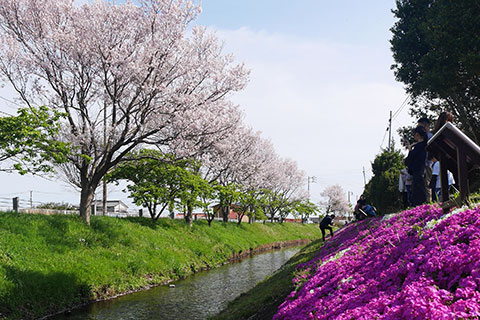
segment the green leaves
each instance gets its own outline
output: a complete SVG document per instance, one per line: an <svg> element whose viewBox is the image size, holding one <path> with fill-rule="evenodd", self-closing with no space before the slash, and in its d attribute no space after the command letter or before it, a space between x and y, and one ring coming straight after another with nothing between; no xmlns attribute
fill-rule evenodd
<svg viewBox="0 0 480 320"><path fill-rule="evenodd" d="M105 177L110 182L121 180L126 180L133 183L126 187L135 204L148 208L150 215L153 220L157 220L164 211L166 209L176 206L182 208L188 205L194 207L203 205L202 199L209 199L210 195L213 191L208 182L201 178L198 172L199 165L195 161L187 160L176 160L170 155L166 155L159 151L148 149L144 149L138 152L129 154L126 158L129 160L122 163Z"/></svg>
<svg viewBox="0 0 480 320"><path fill-rule="evenodd" d="M480 116L480 82L478 81L480 73L480 39L478 35L480 31L480 7L476 0L397 0L397 9L392 12L398 20L391 30L393 34L391 41L393 55L395 62L392 66L397 80L405 84L408 92L419 102L414 108L413 113L429 111L438 114L442 109L446 109L454 114L455 119L474 141L480 142L479 120Z"/></svg>
<svg viewBox="0 0 480 320"><path fill-rule="evenodd" d="M37 108L24 108L18 110L18 116L0 117L0 162L9 159L15 161L11 168L3 168L2 170L9 171L14 170L22 174L30 173L49 172L53 171L53 164L63 163L67 161L67 156L70 152L69 144L63 142L57 139L62 114L44 106Z"/></svg>

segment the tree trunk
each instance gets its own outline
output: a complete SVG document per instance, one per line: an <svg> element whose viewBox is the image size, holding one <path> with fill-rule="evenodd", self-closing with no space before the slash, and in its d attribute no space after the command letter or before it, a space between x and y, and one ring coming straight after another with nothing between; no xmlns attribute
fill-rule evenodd
<svg viewBox="0 0 480 320"><path fill-rule="evenodd" d="M88 186L84 186L86 187L82 187L81 191L80 208L80 216L84 219L88 226L90 223L91 207L94 194L94 189Z"/></svg>
<svg viewBox="0 0 480 320"><path fill-rule="evenodd" d="M92 201L94 198L95 191L99 185L104 174L102 171L98 172L91 176L88 175L87 165L82 168L80 175L81 177L81 186L80 209L80 215L85 221L90 226L90 221Z"/></svg>
<svg viewBox="0 0 480 320"><path fill-rule="evenodd" d="M228 222L228 218L230 210L230 206L225 206L221 208L222 212L223 222Z"/></svg>
<svg viewBox="0 0 480 320"><path fill-rule="evenodd" d="M193 219L192 220L193 207L189 204L187 204L186 209L187 209L185 215L185 219L186 223L188 223L191 227L193 223L192 221Z"/></svg>

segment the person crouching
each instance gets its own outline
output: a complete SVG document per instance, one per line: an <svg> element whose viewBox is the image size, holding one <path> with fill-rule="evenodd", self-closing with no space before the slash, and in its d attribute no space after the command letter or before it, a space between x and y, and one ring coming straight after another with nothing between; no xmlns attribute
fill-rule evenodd
<svg viewBox="0 0 480 320"><path fill-rule="evenodd" d="M326 229L330 230L331 237L333 237L333 231L332 227L333 225L333 221L335 217L335 215L331 214L333 215L326 215L321 221L319 226L322 233L322 239L325 243L325 231Z"/></svg>

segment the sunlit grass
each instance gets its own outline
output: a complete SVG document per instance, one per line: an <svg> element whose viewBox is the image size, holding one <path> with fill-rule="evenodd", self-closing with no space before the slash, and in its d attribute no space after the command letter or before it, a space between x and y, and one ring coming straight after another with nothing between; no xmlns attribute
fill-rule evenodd
<svg viewBox="0 0 480 320"><path fill-rule="evenodd" d="M90 228L77 216L49 216L0 213L0 317L29 319L65 309L91 300L105 297L186 276L198 270L216 266L225 262L235 253L276 241L319 238L319 228L315 225L287 224L243 224L214 222L210 228L205 221L196 221L191 228L181 220L160 219L156 224L145 218L120 219L107 217L92 217Z"/></svg>

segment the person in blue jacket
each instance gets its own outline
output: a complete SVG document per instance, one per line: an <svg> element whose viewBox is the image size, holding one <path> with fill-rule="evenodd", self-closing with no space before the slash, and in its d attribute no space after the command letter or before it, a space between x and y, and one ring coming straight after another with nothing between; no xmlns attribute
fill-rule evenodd
<svg viewBox="0 0 480 320"><path fill-rule="evenodd" d="M368 205L366 205L361 209L370 217L375 217L376 215L375 208L373 206L366 204Z"/></svg>

